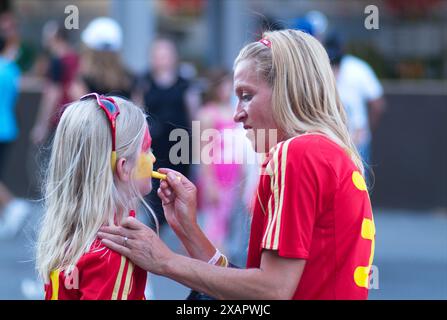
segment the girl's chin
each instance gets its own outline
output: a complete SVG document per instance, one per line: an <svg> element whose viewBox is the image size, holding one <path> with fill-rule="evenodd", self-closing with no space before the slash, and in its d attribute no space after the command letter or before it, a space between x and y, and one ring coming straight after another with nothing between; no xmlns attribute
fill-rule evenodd
<svg viewBox="0 0 447 320"><path fill-rule="evenodd" d="M143 197L149 194L152 190L152 181L150 181L150 182L142 187L141 193L143 196Z"/></svg>

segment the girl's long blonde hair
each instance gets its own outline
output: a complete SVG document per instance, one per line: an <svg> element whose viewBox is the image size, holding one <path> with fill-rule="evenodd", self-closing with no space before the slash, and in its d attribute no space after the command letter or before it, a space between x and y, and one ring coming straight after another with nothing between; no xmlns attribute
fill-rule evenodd
<svg viewBox="0 0 447 320"><path fill-rule="evenodd" d="M254 61L259 75L272 86L272 104L274 119L278 127L289 137L308 132L322 132L347 151L357 167L363 172L364 168L361 158L348 132L346 115L338 94L335 80L326 51L317 39L303 32L295 30L281 30L277 31L264 32L264 36L271 44L271 48L260 42L253 42L245 46L240 52L235 61L235 66L242 61L247 60Z"/></svg>
<svg viewBox="0 0 447 320"><path fill-rule="evenodd" d="M137 208L139 198L156 220L158 232L158 223L152 211L144 201L133 180L126 186L119 185L111 169L111 159L112 145L110 125L103 110L98 106L95 99L82 101L77 101L68 106L62 116L55 134L52 151L46 175L44 214L37 243L36 258L36 267L39 274L47 284L50 272L57 269L70 271L84 253L88 252L100 227L105 224L113 225L129 214L129 210ZM116 120L116 145L117 159L125 158L133 169L143 141L146 125L146 119L142 110L131 102L117 97L113 97L121 110Z"/></svg>

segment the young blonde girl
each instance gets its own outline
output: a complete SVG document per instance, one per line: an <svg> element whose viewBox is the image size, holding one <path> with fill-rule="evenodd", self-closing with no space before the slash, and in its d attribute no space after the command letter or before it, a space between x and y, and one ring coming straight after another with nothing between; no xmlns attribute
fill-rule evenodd
<svg viewBox="0 0 447 320"><path fill-rule="evenodd" d="M144 114L141 109L129 101L116 97L106 97L95 94L90 94L68 106L62 116L55 135L46 179L45 194L45 211L37 244L37 270L45 285L45 299L144 299L144 291L146 283L146 272L118 253L104 247L96 235L102 225L118 225L125 216L134 216L139 200L153 213L141 197L150 192L152 166L155 159L150 150L151 140ZM123 244L131 240L123 237Z"/></svg>

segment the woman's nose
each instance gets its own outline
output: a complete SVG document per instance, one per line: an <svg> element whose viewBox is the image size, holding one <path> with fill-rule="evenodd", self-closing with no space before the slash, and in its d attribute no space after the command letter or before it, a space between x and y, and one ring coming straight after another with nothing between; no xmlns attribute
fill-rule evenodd
<svg viewBox="0 0 447 320"><path fill-rule="evenodd" d="M156 161L156 159L154 155L153 154L152 152L150 155L152 163L155 163Z"/></svg>
<svg viewBox="0 0 447 320"><path fill-rule="evenodd" d="M241 108L238 107L233 117L234 122L242 122L247 118L247 114L245 110Z"/></svg>

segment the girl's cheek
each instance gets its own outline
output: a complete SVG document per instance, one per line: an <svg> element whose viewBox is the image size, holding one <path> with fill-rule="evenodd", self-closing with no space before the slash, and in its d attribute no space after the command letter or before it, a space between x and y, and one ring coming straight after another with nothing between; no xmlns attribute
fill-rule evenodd
<svg viewBox="0 0 447 320"><path fill-rule="evenodd" d="M150 178L153 170L153 158L152 154L142 153L137 160L137 164L135 174L135 178L138 179Z"/></svg>

